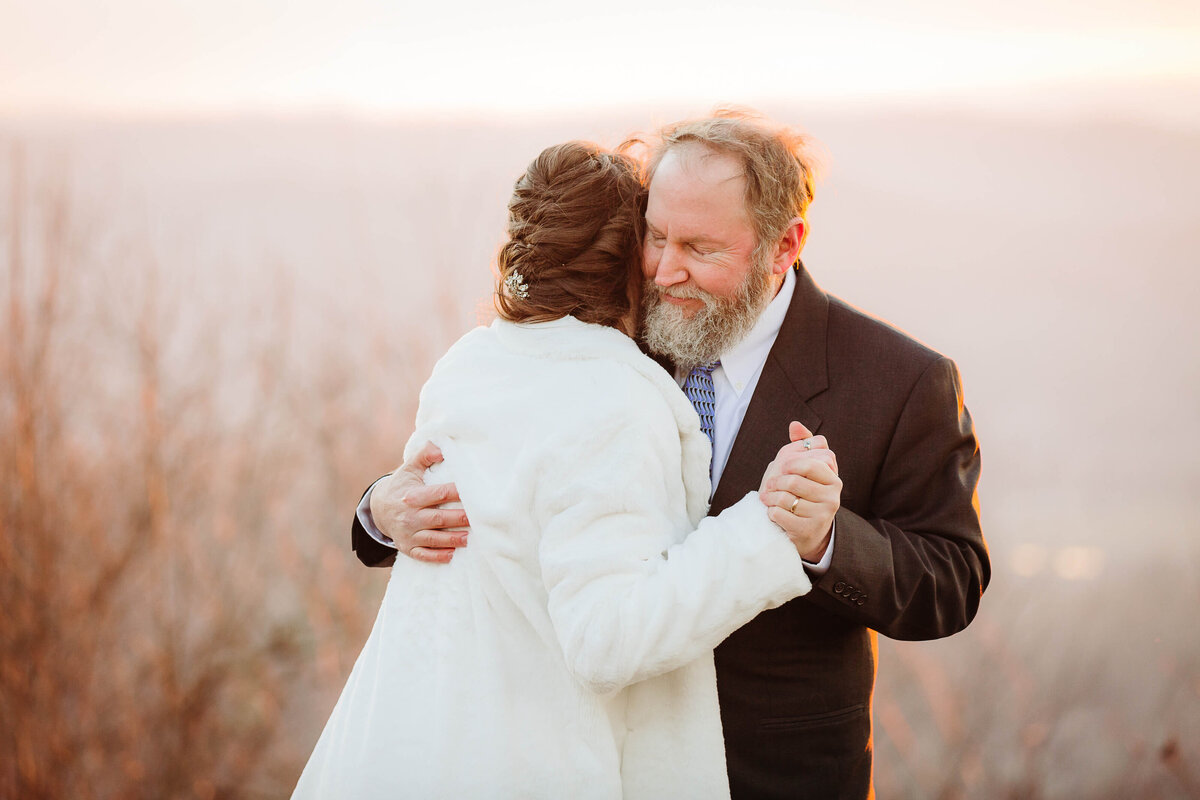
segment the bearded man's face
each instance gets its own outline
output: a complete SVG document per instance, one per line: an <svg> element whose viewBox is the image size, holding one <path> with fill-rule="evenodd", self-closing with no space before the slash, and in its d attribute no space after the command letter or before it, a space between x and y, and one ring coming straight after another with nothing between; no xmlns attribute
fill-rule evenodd
<svg viewBox="0 0 1200 800"><path fill-rule="evenodd" d="M732 157L698 145L683 145L668 152L658 165L649 188L643 256L647 282L642 300L642 338L651 351L669 358L682 369L713 361L744 337L772 297L772 273L767 254L757 252L758 237L745 209L745 181L740 164Z"/></svg>
<svg viewBox="0 0 1200 800"><path fill-rule="evenodd" d="M665 356L682 369L689 370L696 365L713 362L743 339L753 326L772 296L771 272L764 259L755 263L732 295L722 296L685 284L668 287L658 286L652 278L647 280L642 296L642 321L641 338L652 353ZM699 300L703 305L691 313L667 299Z"/></svg>

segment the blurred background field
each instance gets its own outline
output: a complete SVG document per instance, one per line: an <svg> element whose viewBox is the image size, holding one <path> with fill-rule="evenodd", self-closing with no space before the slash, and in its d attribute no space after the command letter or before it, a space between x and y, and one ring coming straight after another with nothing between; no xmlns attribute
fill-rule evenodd
<svg viewBox="0 0 1200 800"><path fill-rule="evenodd" d="M0 798L263 798L287 796L371 625L388 573L361 567L349 549L348 523L362 489L399 460L422 381L448 343L488 316L492 262L512 181L542 146L575 137L616 144L630 133L710 109L712 102L555 105L503 113L491 108L253 108L108 108L71 98L45 107L0 95ZM958 361L983 450L982 510L995 573L978 618L965 633L938 643L881 643L875 714L877 794L884 798L1200 798L1200 353L1200 122L1194 117L1200 81L1135 77L1123 84L1006 88L888 97L742 97L723 84L720 100L747 101L810 132L824 161L804 261L822 287L890 321Z"/></svg>

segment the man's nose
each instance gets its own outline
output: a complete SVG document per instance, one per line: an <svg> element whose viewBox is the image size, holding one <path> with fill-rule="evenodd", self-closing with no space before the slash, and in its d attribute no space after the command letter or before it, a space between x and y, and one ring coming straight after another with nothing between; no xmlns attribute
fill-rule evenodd
<svg viewBox="0 0 1200 800"><path fill-rule="evenodd" d="M662 251L655 269L654 280L657 285L666 287L685 282L689 276L679 249L668 244Z"/></svg>

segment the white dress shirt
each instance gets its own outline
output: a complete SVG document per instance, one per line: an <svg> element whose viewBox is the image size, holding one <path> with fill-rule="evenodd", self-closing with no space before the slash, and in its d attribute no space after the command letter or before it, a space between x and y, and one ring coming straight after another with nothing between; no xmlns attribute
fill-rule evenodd
<svg viewBox="0 0 1200 800"><path fill-rule="evenodd" d="M789 270L779 291L759 317L752 329L738 344L720 355L720 365L712 372L715 400L712 484L714 492L721 478L734 442L770 351L781 327L795 288L794 272ZM675 377L681 388L689 373L677 371Z"/></svg>
<svg viewBox="0 0 1200 800"><path fill-rule="evenodd" d="M730 350L720 355L720 365L712 373L715 397L712 485L714 492L726 465L732 446L751 400L766 361L787 313L796 285L795 271L790 269L786 273L782 286L746 336ZM371 487L361 500L357 510L358 519L370 536L386 546L395 547L394 543L375 527L370 511ZM836 525L822 559L818 563L804 562L810 573L816 576L825 574L830 565L836 532ZM675 377L681 388L688 375L677 371Z"/></svg>
<svg viewBox="0 0 1200 800"><path fill-rule="evenodd" d="M715 398L712 485L714 493L726 466L731 450L771 349L774 344L791 302L796 283L795 272L789 268L780 289L745 337L729 350L720 355L720 364L712 373ZM812 575L823 575L828 569L833 554L833 533L820 563L804 562ZM675 377L678 384L682 387L689 373L676 371Z"/></svg>

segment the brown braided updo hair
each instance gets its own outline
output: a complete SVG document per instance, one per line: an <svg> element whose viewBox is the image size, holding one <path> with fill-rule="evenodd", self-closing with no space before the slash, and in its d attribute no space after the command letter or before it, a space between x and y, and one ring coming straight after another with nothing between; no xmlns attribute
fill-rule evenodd
<svg viewBox="0 0 1200 800"><path fill-rule="evenodd" d="M592 143L572 141L544 149L516 182L508 208L508 241L501 247L498 258L499 281L494 301L500 318L515 322L548 321L571 315L584 322L620 327L638 305L636 293L641 284L640 245L644 198L639 163L629 156L604 149ZM527 286L527 298L521 299L504 284L515 271Z"/></svg>

